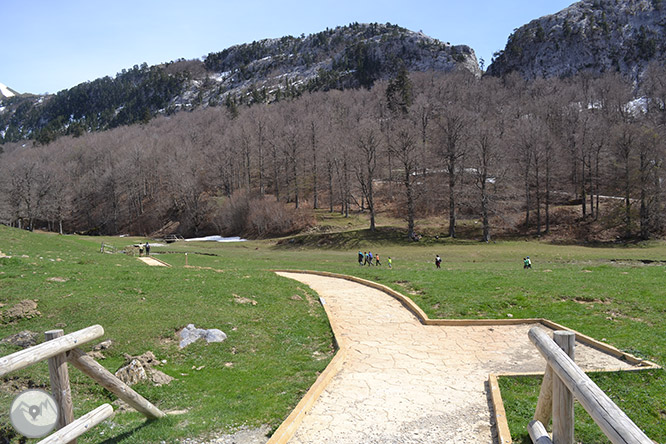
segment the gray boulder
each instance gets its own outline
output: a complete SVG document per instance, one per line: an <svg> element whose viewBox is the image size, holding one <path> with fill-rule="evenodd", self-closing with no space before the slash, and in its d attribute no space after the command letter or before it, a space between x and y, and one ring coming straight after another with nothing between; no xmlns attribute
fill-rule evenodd
<svg viewBox="0 0 666 444"><path fill-rule="evenodd" d="M222 342L226 340L227 336L225 333L218 329L208 329L204 338L208 343L215 342Z"/></svg>
<svg viewBox="0 0 666 444"><path fill-rule="evenodd" d="M215 342L223 342L228 337L225 333L218 329L206 329L196 328L194 324L188 324L185 328L180 331L180 348L183 348L200 339L205 339L208 343Z"/></svg>

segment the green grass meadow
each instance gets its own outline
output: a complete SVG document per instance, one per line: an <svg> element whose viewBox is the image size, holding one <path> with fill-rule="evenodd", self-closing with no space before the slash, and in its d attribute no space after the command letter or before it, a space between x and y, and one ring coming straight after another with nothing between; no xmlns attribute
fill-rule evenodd
<svg viewBox="0 0 666 444"><path fill-rule="evenodd" d="M3 311L22 299L38 299L39 317L0 324L0 339L25 329L42 333L64 323L65 334L98 323L115 343L100 363L113 372L123 363L123 352L134 356L149 350L168 362L158 369L176 378L171 384L158 387L142 382L135 389L165 411L187 410L162 420L146 421L138 412L119 413L83 437L78 442L137 443L177 442L184 437L207 436L244 426L255 427L266 423L275 430L324 368L334 353L331 330L316 295L305 285L276 276L271 269L312 269L353 275L383 283L413 298L431 318L547 318L663 366L666 362L666 333L663 323L666 312L666 263L666 243L658 242L631 246L591 247L520 241L483 243L428 237L417 243L407 243L399 230L383 227L374 234L359 228L354 220L332 218L326 222L336 230L274 241L255 241L231 244L178 242L150 249L173 268L148 267L129 255L98 253L102 241L121 248L143 239L63 236L27 232L0 226L0 251L13 258L0 258L0 301ZM599 376L611 391L621 388L621 407L657 442L666 442L666 375L662 369L647 372ZM533 414L540 382L512 378L500 381L512 432L517 443L525 440L526 426ZM48 367L42 363L8 376L0 387L0 421L9 432L7 409L15 393L10 386L48 386ZM70 366L76 417L115 398ZM180 351L174 333L189 323L205 328L220 328L230 337L221 344L195 343ZM359 250L381 254L383 267L359 267L355 257ZM583 442L607 442L582 430ZM0 344L1 356L17 351L16 347ZM522 258L530 255L534 269L522 269ZM434 269L435 254L443 258L442 270ZM237 302L244 298L256 301L256 305ZM393 260L393 270L386 267L389 255Z"/></svg>

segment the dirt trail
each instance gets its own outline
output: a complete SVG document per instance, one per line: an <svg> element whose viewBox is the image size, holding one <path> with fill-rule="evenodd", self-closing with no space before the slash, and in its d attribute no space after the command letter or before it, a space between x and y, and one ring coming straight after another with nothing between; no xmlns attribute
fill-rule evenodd
<svg viewBox="0 0 666 444"><path fill-rule="evenodd" d="M545 362L528 339L528 331L534 324L507 326L424 326L395 299L383 292L347 280L306 274L281 272L280 275L305 283L318 293L326 305L336 337L342 338L348 353L342 369L332 380L303 421L289 443L297 444L331 442L338 444L399 444L444 442L467 443L496 443L493 414L490 409L487 382L489 373L522 372L542 372L545 368ZM627 363L577 342L576 361L585 370L608 368L630 368Z"/></svg>

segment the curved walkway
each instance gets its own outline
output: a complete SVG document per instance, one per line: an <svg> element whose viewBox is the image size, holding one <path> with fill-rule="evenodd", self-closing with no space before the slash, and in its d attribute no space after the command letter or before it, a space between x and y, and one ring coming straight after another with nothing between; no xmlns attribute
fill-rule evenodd
<svg viewBox="0 0 666 444"><path fill-rule="evenodd" d="M526 372L544 372L545 362L528 339L528 330L535 324L478 326L425 326L396 299L381 291L347 280L302 273L281 272L277 274L308 284L321 297L340 347L345 353L341 369L332 379L303 420L289 443L382 444L441 443L494 443L494 416L489 406L490 398L487 382L489 373ZM630 364L577 342L576 361L584 370L610 368L631 368Z"/></svg>

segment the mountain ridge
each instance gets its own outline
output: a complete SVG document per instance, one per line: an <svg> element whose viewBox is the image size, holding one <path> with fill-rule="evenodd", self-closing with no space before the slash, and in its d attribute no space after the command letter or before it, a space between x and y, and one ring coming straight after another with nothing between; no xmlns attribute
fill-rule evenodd
<svg viewBox="0 0 666 444"><path fill-rule="evenodd" d="M89 132L113 128L122 125L145 122L157 115L210 106L226 106L232 110L241 104L264 103L295 97L306 91L369 87L376 81L390 78L403 66L409 71L449 71L462 68L480 76L480 71L474 50L465 45L451 45L392 24L352 24L301 37L288 36L233 46L222 51L208 54L203 60L181 60L153 66L143 64L117 74L115 78L107 77L83 83L54 95L4 98L0 115L0 143L34 138L38 143L47 143L64 134L78 135Z"/></svg>

